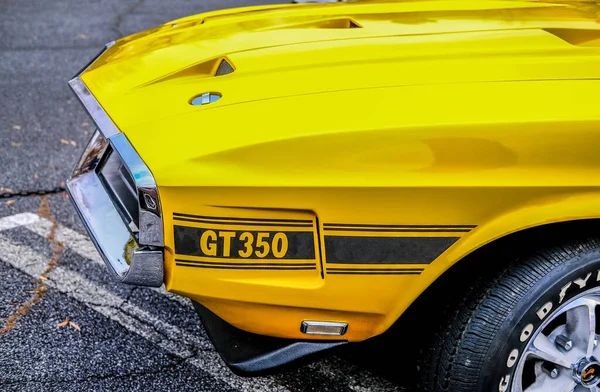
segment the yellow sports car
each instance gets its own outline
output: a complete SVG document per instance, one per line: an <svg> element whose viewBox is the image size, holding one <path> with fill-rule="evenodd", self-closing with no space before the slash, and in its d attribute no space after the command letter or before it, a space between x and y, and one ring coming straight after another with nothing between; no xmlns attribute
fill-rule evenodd
<svg viewBox="0 0 600 392"><path fill-rule="evenodd" d="M421 391L583 391L600 389L600 350L598 346L600 289L600 7L596 1L461 1L457 0L294 4L225 10L183 18L106 45L106 49L69 83L98 127L68 183L71 199L112 274L122 283L160 287L192 299L213 342L227 364L238 374L259 374L315 357L336 347L381 335L395 323L412 332L403 338L418 346Z"/></svg>

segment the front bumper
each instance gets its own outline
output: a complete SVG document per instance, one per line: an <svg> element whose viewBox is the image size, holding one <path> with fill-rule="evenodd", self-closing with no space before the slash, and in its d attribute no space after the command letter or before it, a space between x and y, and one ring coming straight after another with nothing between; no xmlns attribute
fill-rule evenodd
<svg viewBox="0 0 600 392"><path fill-rule="evenodd" d="M138 285L158 287L163 284L163 250L158 247L141 246L126 225L111 196L102 182L98 172L99 165L110 144L116 152L116 146L121 149L127 149L128 143L123 143L124 134L114 136L117 140L106 139L97 131L86 148L72 176L67 182L67 191L91 238L110 271L117 280L123 283ZM124 155L122 150L119 155Z"/></svg>

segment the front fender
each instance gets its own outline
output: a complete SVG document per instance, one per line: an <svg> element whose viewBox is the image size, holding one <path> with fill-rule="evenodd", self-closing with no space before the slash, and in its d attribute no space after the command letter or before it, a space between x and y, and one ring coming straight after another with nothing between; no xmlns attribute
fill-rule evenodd
<svg viewBox="0 0 600 392"><path fill-rule="evenodd" d="M437 259L422 273L422 286L416 286L408 299L405 295L396 305L394 310L386 320L380 332L384 332L424 290L453 266L475 251L507 236L524 230L549 224L600 218L600 191L591 191L579 194L555 194L549 197L541 197L502 212L485 223L479 226L468 236L459 241Z"/></svg>

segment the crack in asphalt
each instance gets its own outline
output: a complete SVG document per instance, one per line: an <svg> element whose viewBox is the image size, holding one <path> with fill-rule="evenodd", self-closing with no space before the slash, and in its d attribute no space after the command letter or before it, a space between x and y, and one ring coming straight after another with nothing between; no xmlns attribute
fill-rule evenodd
<svg viewBox="0 0 600 392"><path fill-rule="evenodd" d="M0 187L0 199L12 198L16 197L43 196L54 194L62 193L66 191L65 186L56 186L58 187L42 189L28 190L15 191L9 188Z"/></svg>
<svg viewBox="0 0 600 392"><path fill-rule="evenodd" d="M58 227L58 223L51 214L50 208L46 196L42 196L38 214L42 217L47 219L52 222L52 226L47 238L53 245L52 254L51 258L45 269L36 280L37 285L35 289L31 291L33 295L30 300L22 303L17 308L4 322L4 326L0 331L0 336L4 335L14 328L17 324L19 319L27 314L32 307L41 301L48 288L45 283L48 279L50 272L58 266L58 261L64 250L64 244L55 239L56 231Z"/></svg>
<svg viewBox="0 0 600 392"><path fill-rule="evenodd" d="M124 20L126 15L134 12L136 8L138 8L145 0L137 0L129 6L126 10L122 12L117 14L113 23L110 29L117 35L117 38L122 38L125 34L121 30L121 25Z"/></svg>

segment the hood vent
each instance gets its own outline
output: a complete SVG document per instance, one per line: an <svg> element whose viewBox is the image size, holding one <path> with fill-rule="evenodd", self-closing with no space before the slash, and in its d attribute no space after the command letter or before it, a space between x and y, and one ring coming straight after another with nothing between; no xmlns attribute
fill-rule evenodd
<svg viewBox="0 0 600 392"><path fill-rule="evenodd" d="M314 27L330 29L341 29L358 28L362 28L362 26L352 18L338 18L334 19L330 19L322 20L315 22L311 23L307 23L308 27Z"/></svg>
<svg viewBox="0 0 600 392"><path fill-rule="evenodd" d="M586 47L600 47L600 30L586 29L579 29L557 28L546 28L545 31L567 42L572 45Z"/></svg>
<svg viewBox="0 0 600 392"><path fill-rule="evenodd" d="M195 64L171 74L165 76L143 85L141 87L170 80L188 77L210 77L226 75L234 72L235 70L233 64L224 57L218 57L201 63Z"/></svg>
<svg viewBox="0 0 600 392"><path fill-rule="evenodd" d="M270 27L261 30L271 30L294 29L308 29L312 28L323 29L343 29L362 28L363 26L353 19L349 17L343 17L339 18L331 18L306 21L295 23L283 24Z"/></svg>
<svg viewBox="0 0 600 392"><path fill-rule="evenodd" d="M224 58L220 60L220 62L217 69L216 68L215 76L219 76L229 74L235 71L232 65Z"/></svg>
<svg viewBox="0 0 600 392"><path fill-rule="evenodd" d="M353 19L349 18L345 18L341 19L336 19L327 21L330 23L325 23L320 27L325 28L362 28L363 26L361 25Z"/></svg>

